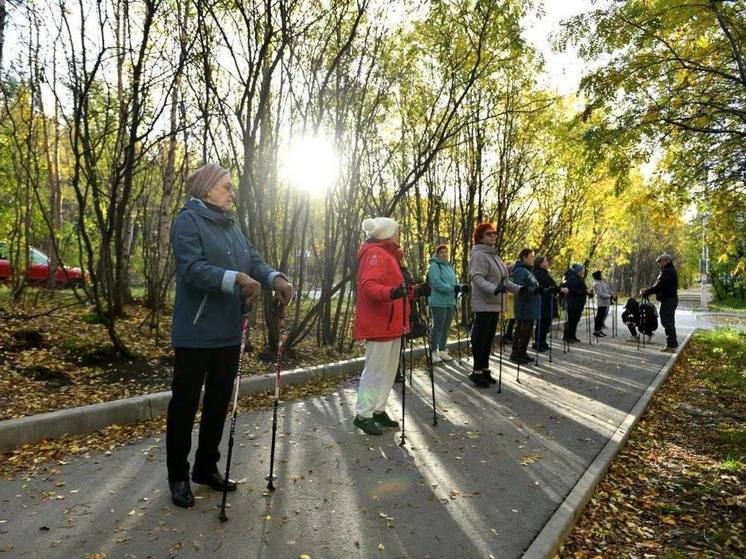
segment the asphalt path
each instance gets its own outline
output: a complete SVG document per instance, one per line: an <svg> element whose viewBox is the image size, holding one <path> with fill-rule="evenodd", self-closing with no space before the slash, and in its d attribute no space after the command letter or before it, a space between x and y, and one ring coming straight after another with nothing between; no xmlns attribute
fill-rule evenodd
<svg viewBox="0 0 746 559"><path fill-rule="evenodd" d="M164 435L149 438L107 453L91 453L56 466L45 476L0 482L0 558L72 558L104 553L107 558L185 557L270 558L455 558L520 557L579 479L670 357L659 350L664 339L662 328L644 350L627 341L626 329L620 324L620 337L573 345L569 353L563 353L561 343L554 348L551 364L543 353L537 366L521 367L519 383L515 366L503 359L502 388L477 389L468 381L469 361L450 361L435 368L438 425L432 425L430 381L424 369L414 369L413 386L407 386L406 445L400 446L400 432L389 431L380 437L365 436L352 426L355 397L354 382L327 396L281 404L279 424L276 492L266 493L272 411L266 410L239 415L231 476L240 481L238 491L229 495L228 523L218 522L216 506L221 494L195 484L196 507L188 511L171 505L166 478ZM676 313L681 337L696 327L710 327L686 309ZM401 417L400 384L389 400L390 415ZM498 375L499 355L492 357L492 372ZM582 322L579 337L588 339Z"/></svg>

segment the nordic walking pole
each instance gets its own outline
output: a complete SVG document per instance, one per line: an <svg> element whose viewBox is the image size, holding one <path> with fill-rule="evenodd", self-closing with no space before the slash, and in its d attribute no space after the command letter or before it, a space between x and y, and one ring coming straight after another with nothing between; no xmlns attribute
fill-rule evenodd
<svg viewBox="0 0 746 559"><path fill-rule="evenodd" d="M644 334L643 333L642 326L643 322L642 311L642 306L640 305L638 309L638 327L637 348L638 352L640 350L640 346L641 338ZM641 302L642 304L642 300L641 298Z"/></svg>
<svg viewBox="0 0 746 559"><path fill-rule="evenodd" d="M595 297L590 298L591 314L591 318L594 323L593 329L595 330L595 317L597 312L597 308L595 302ZM599 343L599 337L596 337L596 343Z"/></svg>
<svg viewBox="0 0 746 559"><path fill-rule="evenodd" d="M431 383L433 418L433 425L437 425L436 400L435 395L434 372L434 368L432 358L432 344L430 338L431 331L430 328L430 321L432 317L429 305L427 305L427 316L425 337L426 337L425 347L426 353L426 360Z"/></svg>
<svg viewBox="0 0 746 559"><path fill-rule="evenodd" d="M460 337L459 307L459 302L458 293L455 293L454 296L456 304L455 307L455 314L457 334L457 342L458 360L460 367L462 364L462 357Z"/></svg>
<svg viewBox="0 0 746 559"><path fill-rule="evenodd" d="M399 446L403 446L405 443L405 409L406 387L406 359L405 355L406 343L406 308L407 304L408 290L406 282L403 282L401 287L404 294L402 298L403 309L402 328L402 333L400 353L400 361L402 369L402 413L401 434L401 438Z"/></svg>
<svg viewBox="0 0 746 559"><path fill-rule="evenodd" d="M280 393L281 367L285 349L284 332L285 328L284 319L284 303L280 300L276 298L275 303L278 316L278 346L276 362L275 389L273 400L273 419L270 458L270 467L269 474L265 479L268 481L267 490L271 492L275 490L274 483L276 476L274 476L274 464L276 445L277 419Z"/></svg>
<svg viewBox="0 0 746 559"><path fill-rule="evenodd" d="M612 327L613 327L613 337L616 338L618 334L618 294L614 301L614 311Z"/></svg>
<svg viewBox="0 0 746 559"><path fill-rule="evenodd" d="M519 374L520 376L520 370L521 360L519 357L517 360L517 367L516 382L520 384ZM516 319L514 328L520 326L520 322ZM513 343L515 348L515 334L516 330L514 330L514 341Z"/></svg>
<svg viewBox="0 0 746 559"><path fill-rule="evenodd" d="M248 330L249 318L248 314L244 314L242 318L241 337L240 349L236 379L234 389L233 408L232 412L228 444L228 450L226 460L226 467L222 499L220 506L219 519L222 523L229 519L225 513L229 479L230 467L234 442L235 429L237 414L237 403L241 377L241 365L245 347L245 341Z"/></svg>
<svg viewBox="0 0 746 559"><path fill-rule="evenodd" d="M535 353L535 365L538 366L539 364L539 341L541 337L541 316L537 322L537 326L535 330L535 336L534 334L536 348Z"/></svg>
<svg viewBox="0 0 746 559"><path fill-rule="evenodd" d="M554 301L554 293L552 293L550 297L550 312L549 335L549 363L552 363L553 334L553 330L552 325L553 321Z"/></svg>
<svg viewBox="0 0 746 559"><path fill-rule="evenodd" d="M586 295L586 305L585 309L586 315L586 320L587 328L589 336L589 344L592 344L592 334L590 320L590 302L589 304L587 293Z"/></svg>
<svg viewBox="0 0 746 559"><path fill-rule="evenodd" d="M502 361L503 363L503 340L505 332L504 315L504 311L501 307L500 318L501 336L500 340L499 355L498 381L498 393L501 393Z"/></svg>

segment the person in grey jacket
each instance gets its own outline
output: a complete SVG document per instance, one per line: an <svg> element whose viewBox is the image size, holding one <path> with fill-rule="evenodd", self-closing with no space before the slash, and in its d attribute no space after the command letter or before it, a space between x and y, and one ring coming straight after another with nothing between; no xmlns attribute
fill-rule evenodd
<svg viewBox="0 0 746 559"><path fill-rule="evenodd" d="M521 287L509 280L508 268L499 256L495 247L497 232L494 224L487 222L477 225L472 236L474 244L471 251L469 270L472 287L472 309L474 317L471 335L471 346L473 358L473 371L468 378L479 388L485 388L494 382L489 367L489 357L500 314L505 312L507 303L506 299L503 295L507 290L517 294Z"/></svg>
<svg viewBox="0 0 746 559"><path fill-rule="evenodd" d="M233 216L228 213L234 197L229 171L213 163L207 163L186 179L185 190L189 199L176 217L171 232L171 241L176 262L176 290L173 314L172 343L175 353L172 395L168 408L166 438L168 478L173 503L188 508L195 504L189 481L189 461L192 429L203 385L205 390L200 423L198 446L191 475L192 481L222 491L226 482L216 469L220 454L218 449L240 357L242 309L259 299L262 287L274 290L286 305L293 296L293 288L284 275L268 266L242 233ZM228 479L228 490L236 490L235 483Z"/></svg>
<svg viewBox="0 0 746 559"><path fill-rule="evenodd" d="M594 321L594 330L593 335L597 337L605 337L605 322L612 301L616 299L616 294L613 292L609 283L603 279L601 270L596 270L592 275L594 282L592 288L596 298L597 311Z"/></svg>

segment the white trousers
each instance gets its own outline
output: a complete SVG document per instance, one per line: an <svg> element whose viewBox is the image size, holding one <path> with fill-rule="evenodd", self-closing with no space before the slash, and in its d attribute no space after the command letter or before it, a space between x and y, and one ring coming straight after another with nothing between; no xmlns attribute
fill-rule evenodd
<svg viewBox="0 0 746 559"><path fill-rule="evenodd" d="M374 412L385 412L386 403L394 382L399 362L400 355L401 338L389 341L366 341L365 366L360 381L357 395L356 410L358 416L362 418L371 418Z"/></svg>

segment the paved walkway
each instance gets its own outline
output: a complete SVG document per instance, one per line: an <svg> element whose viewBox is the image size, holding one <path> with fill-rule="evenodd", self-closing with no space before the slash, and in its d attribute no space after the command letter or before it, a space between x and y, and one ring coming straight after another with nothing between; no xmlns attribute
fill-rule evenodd
<svg viewBox="0 0 746 559"><path fill-rule="evenodd" d="M543 355L539 367L522 367L520 385L512 364L503 368L503 391L474 389L466 378L468 363L451 362L436 369L439 424L432 427L429 378L415 370L415 384L407 399L407 446L399 447L396 432L369 438L353 429L354 388L343 389L331 395L282 405L280 418L277 492L263 497L272 413L264 411L239 416L232 476L243 481L230 497L229 523L219 523L215 507L219 494L196 485L197 506L188 511L171 506L165 475L164 437L151 438L114 451L108 456L96 453L60 466L58 474L45 478L0 482L0 558L74 558L102 552L108 557L159 557L297 558L304 554L314 558L455 558L520 557L670 357L659 352L663 335L660 329L654 345L638 352L635 345L608 337L599 344L578 344L564 356L560 344L550 365ZM694 327L709 327L686 310L676 314L682 337ZM391 410L399 414L398 396L390 398Z"/></svg>

